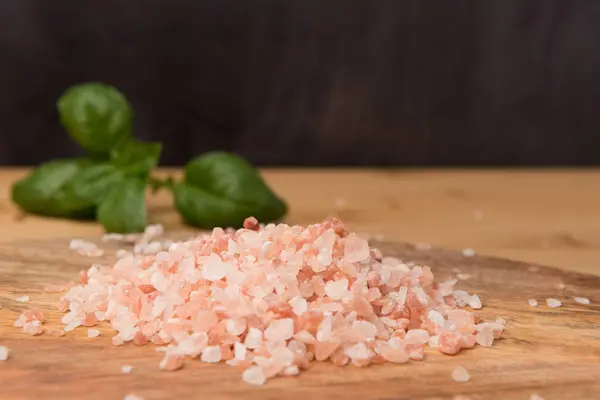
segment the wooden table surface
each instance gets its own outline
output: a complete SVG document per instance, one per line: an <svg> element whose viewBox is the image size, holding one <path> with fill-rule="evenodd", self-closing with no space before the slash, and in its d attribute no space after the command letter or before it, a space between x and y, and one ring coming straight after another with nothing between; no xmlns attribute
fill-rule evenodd
<svg viewBox="0 0 600 400"><path fill-rule="evenodd" d="M335 215L343 219L351 229L361 233L381 236L387 240L422 242L455 249L474 248L478 253L562 267L566 269L600 275L600 170L581 169L563 170L471 170L359 169L336 170L326 169L271 169L264 171L265 179L291 204L287 223L306 224L318 221L329 215ZM101 235L101 228L96 224L28 216L22 218L10 201L10 187L12 182L25 174L25 169L0 169L0 241L31 238L74 237ZM150 221L163 223L167 229L181 229L182 224L166 192L149 199Z"/></svg>

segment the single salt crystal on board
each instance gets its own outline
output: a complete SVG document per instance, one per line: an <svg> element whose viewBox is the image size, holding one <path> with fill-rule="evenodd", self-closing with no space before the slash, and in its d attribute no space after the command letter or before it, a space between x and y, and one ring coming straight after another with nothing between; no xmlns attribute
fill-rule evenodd
<svg viewBox="0 0 600 400"><path fill-rule="evenodd" d="M121 373L126 374L128 374L132 372L133 368L133 366L129 365L124 365L122 366L121 367Z"/></svg>
<svg viewBox="0 0 600 400"><path fill-rule="evenodd" d="M544 398L536 393L534 393L530 395L529 400L545 400Z"/></svg>
<svg viewBox="0 0 600 400"><path fill-rule="evenodd" d="M484 326L484 327L480 329L476 336L476 342L480 345L486 347L488 347L492 345L494 341L494 334L492 328L489 326Z"/></svg>
<svg viewBox="0 0 600 400"><path fill-rule="evenodd" d="M528 302L531 307L536 307L538 304L537 300L535 299L529 299Z"/></svg>
<svg viewBox="0 0 600 400"><path fill-rule="evenodd" d="M100 331L95 329L88 329L87 334L88 338L94 338L100 336Z"/></svg>
<svg viewBox="0 0 600 400"><path fill-rule="evenodd" d="M591 303L589 299L590 298L582 297L573 297L574 301L580 304L587 305L589 305Z"/></svg>
<svg viewBox="0 0 600 400"><path fill-rule="evenodd" d="M459 280L467 280L471 278L471 276L470 274L466 274L460 273L456 275Z"/></svg>
<svg viewBox="0 0 600 400"><path fill-rule="evenodd" d="M457 366L452 372L452 378L454 381L463 383L469 381L471 377L468 371L464 367L460 366Z"/></svg>
<svg viewBox="0 0 600 400"><path fill-rule="evenodd" d="M5 361L8 359L9 353L9 349L5 346L0 346L0 361Z"/></svg>
<svg viewBox="0 0 600 400"><path fill-rule="evenodd" d="M421 251L428 251L432 249L432 245L428 243L419 242L414 244L415 249Z"/></svg>
<svg viewBox="0 0 600 400"><path fill-rule="evenodd" d="M14 298L18 302L24 303L30 301L30 297L28 295L25 295Z"/></svg>
<svg viewBox="0 0 600 400"><path fill-rule="evenodd" d="M462 255L465 257L471 257L475 256L476 253L474 249L470 248L466 248L462 250Z"/></svg>
<svg viewBox="0 0 600 400"><path fill-rule="evenodd" d="M480 309L482 308L482 304L480 299L478 295L474 294L475 295L471 295L468 301L469 308L470 307L474 309Z"/></svg>
<svg viewBox="0 0 600 400"><path fill-rule="evenodd" d="M132 393L130 393L125 396L123 400L144 400L144 398L140 396L136 395Z"/></svg>
<svg viewBox="0 0 600 400"><path fill-rule="evenodd" d="M547 298L546 301L547 305L552 308L556 308L562 306L562 302L560 300L553 298Z"/></svg>

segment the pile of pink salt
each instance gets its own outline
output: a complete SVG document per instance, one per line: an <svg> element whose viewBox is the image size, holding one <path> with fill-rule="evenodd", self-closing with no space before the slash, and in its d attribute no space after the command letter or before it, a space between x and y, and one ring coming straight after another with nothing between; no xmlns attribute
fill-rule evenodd
<svg viewBox="0 0 600 400"><path fill-rule="evenodd" d="M62 308L68 312L62 318L66 332L81 326L90 327L107 320L118 333L111 340L118 346L130 341L139 346L154 342L165 355L159 366L165 370L178 370L191 357L210 363L224 362L243 369L243 380L252 384L262 384L270 377L296 375L313 361L329 361L339 366L349 364L361 366L386 362L399 363L423 359L425 345L449 355L477 345L490 346L503 330L505 321L481 322L471 309L482 307L479 297L453 288L456 280L436 284L429 268L382 255L365 240L347 232L340 220L332 219L307 227L269 224L263 227L253 218L247 218L243 229L235 231L216 228L213 232L190 241L173 243L168 250L153 255L131 254L108 266L95 265L81 275L81 285L72 287L62 299Z"/></svg>

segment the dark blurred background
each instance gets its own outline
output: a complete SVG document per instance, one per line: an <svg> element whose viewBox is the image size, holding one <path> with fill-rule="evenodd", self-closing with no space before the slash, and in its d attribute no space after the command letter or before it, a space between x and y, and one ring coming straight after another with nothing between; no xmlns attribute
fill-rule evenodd
<svg viewBox="0 0 600 400"><path fill-rule="evenodd" d="M600 164L600 0L489 0L485 1L315 0L0 0L0 164L33 164L56 157L80 154L58 123L55 101L70 84L97 80L118 87L134 105L136 137L164 141L163 164L181 164L203 151L223 149L237 152L262 165L578 165Z"/></svg>

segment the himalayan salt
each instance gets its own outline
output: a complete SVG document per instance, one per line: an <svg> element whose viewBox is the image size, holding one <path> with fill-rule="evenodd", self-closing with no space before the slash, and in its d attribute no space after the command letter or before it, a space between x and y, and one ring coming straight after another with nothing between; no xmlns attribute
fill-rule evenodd
<svg viewBox="0 0 600 400"><path fill-rule="evenodd" d="M457 382L461 382L462 383L467 382L471 379L469 372L463 367L461 366L457 366L452 372L452 379Z"/></svg>
<svg viewBox="0 0 600 400"><path fill-rule="evenodd" d="M490 326L484 326L478 333L476 336L476 340L479 345L486 347L488 347L492 345L494 340L494 334Z"/></svg>
<svg viewBox="0 0 600 400"><path fill-rule="evenodd" d="M208 363L217 363L222 360L222 355L221 350L219 346L208 346L202 351L201 360L202 361Z"/></svg>
<svg viewBox="0 0 600 400"><path fill-rule="evenodd" d="M528 303L531 307L535 307L539 304L538 303L536 299L530 299L529 298Z"/></svg>
<svg viewBox="0 0 600 400"><path fill-rule="evenodd" d="M479 297L464 290L455 290L456 279L436 283L428 266L384 256L364 239L346 231L342 222L333 218L307 227L269 224L262 226L254 218L248 218L240 230L215 228L212 232L181 242L152 242L152 231L133 238L118 237L136 242L134 248L112 265L94 265L80 275L79 284L70 285L57 306L66 313L63 317L64 331L105 323L117 332L112 338L113 345L120 346L129 342L139 345L154 344L165 354L159 367L170 372L182 368L186 358L196 358L209 363L223 362L244 370L242 377L246 383L261 385L274 376L293 376L308 368L313 361L330 361L337 366L352 364L359 367L386 362L401 363L424 359L425 345L447 354L456 354L462 349L493 342L503 332L505 320L478 324L473 311L482 307ZM41 319L21 316L15 325L32 330L42 328Z"/></svg>
<svg viewBox="0 0 600 400"><path fill-rule="evenodd" d="M95 329L88 329L87 333L87 337L90 338L94 338L100 336L100 331Z"/></svg>
<svg viewBox="0 0 600 400"><path fill-rule="evenodd" d="M125 396L123 400L144 400L144 398L140 396L136 395L132 393L130 393Z"/></svg>
<svg viewBox="0 0 600 400"><path fill-rule="evenodd" d="M258 366L253 366L243 371L242 378L244 382L254 385L263 385L266 381L266 377L264 372L262 368Z"/></svg>
<svg viewBox="0 0 600 400"><path fill-rule="evenodd" d="M562 302L560 300L552 298L547 298L546 301L547 305L551 308L557 308L562 306Z"/></svg>
<svg viewBox="0 0 600 400"><path fill-rule="evenodd" d="M543 397L535 393L534 393L530 395L529 400L546 400Z"/></svg>
<svg viewBox="0 0 600 400"><path fill-rule="evenodd" d="M5 346L0 346L0 361L5 361L8 359L9 353L9 349Z"/></svg>
<svg viewBox="0 0 600 400"><path fill-rule="evenodd" d="M128 374L132 372L133 368L133 366L129 365L122 365L120 371L121 369L121 373L126 374Z"/></svg>
<svg viewBox="0 0 600 400"><path fill-rule="evenodd" d="M574 301L580 304L587 305L591 304L589 298L583 297L573 297Z"/></svg>
<svg viewBox="0 0 600 400"><path fill-rule="evenodd" d="M462 250L462 255L465 257L471 257L475 256L476 253L474 249L470 248L466 248Z"/></svg>
<svg viewBox="0 0 600 400"><path fill-rule="evenodd" d="M294 331L294 321L288 317L283 319L277 320L272 321L265 331L264 330L264 335L267 340L274 341L278 341L287 340L293 337Z"/></svg>
<svg viewBox="0 0 600 400"><path fill-rule="evenodd" d="M72 239L69 245L70 249L75 251L79 254L83 256L90 257L99 257L104 254L103 250L97 247L94 243L80 239Z"/></svg>
<svg viewBox="0 0 600 400"><path fill-rule="evenodd" d="M30 301L30 297L26 295L18 297L17 297L14 299L18 302L25 303Z"/></svg>

